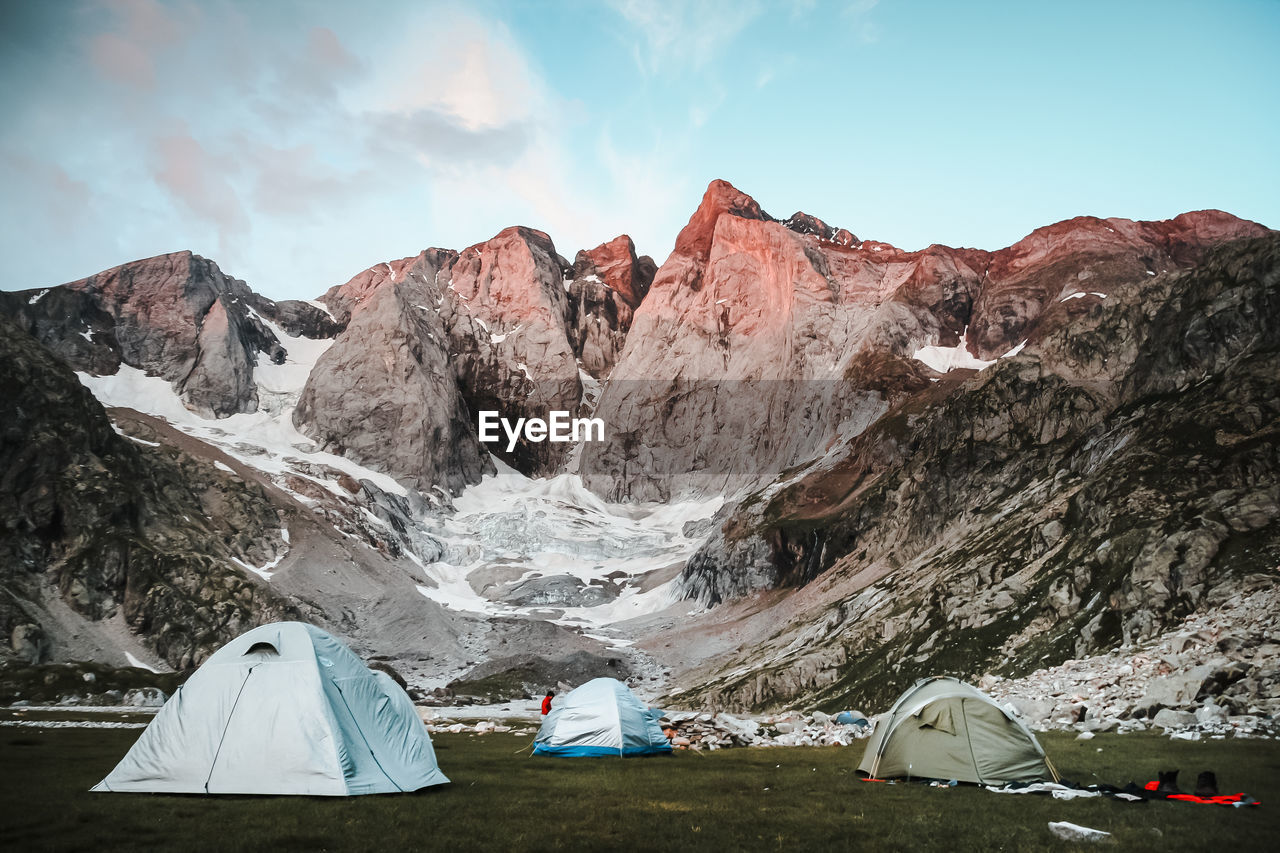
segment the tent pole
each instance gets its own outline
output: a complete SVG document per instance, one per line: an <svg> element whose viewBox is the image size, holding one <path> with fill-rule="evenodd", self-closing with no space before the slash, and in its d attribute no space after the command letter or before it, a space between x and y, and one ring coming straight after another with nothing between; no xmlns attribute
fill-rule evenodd
<svg viewBox="0 0 1280 853"><path fill-rule="evenodd" d="M245 685L257 665L257 664L250 666L242 683L224 724L224 728L220 738L218 746L211 762L209 771L204 785L205 793L209 794L209 784L216 765L231 720L237 707Z"/></svg>

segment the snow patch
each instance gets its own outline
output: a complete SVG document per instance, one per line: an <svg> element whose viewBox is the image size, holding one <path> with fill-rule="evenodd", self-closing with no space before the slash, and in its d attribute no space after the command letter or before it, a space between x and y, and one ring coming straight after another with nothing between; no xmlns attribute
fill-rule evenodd
<svg viewBox="0 0 1280 853"><path fill-rule="evenodd" d="M322 311L331 319L336 319L327 305L318 300L306 300L306 303L315 307Z"/></svg>
<svg viewBox="0 0 1280 853"><path fill-rule="evenodd" d="M159 670L147 664L128 652L124 652L129 666L146 670L155 673L159 673Z"/></svg>
<svg viewBox="0 0 1280 853"><path fill-rule="evenodd" d="M967 347L967 326L958 344L953 347L928 346L917 349L911 358L922 362L937 372L944 373L954 369L972 369L981 370L995 363L995 360L981 360L971 354Z"/></svg>
<svg viewBox="0 0 1280 853"><path fill-rule="evenodd" d="M1000 357L1003 358L1016 357L1024 349L1028 342L1025 338L1024 340L1012 348Z"/></svg>
<svg viewBox="0 0 1280 853"><path fill-rule="evenodd" d="M214 463L215 468L229 474L235 474L235 470L221 461L215 460Z"/></svg>
<svg viewBox="0 0 1280 853"><path fill-rule="evenodd" d="M45 296L50 292L51 288L46 288L30 298L28 302L29 305L35 305Z"/></svg>
<svg viewBox="0 0 1280 853"><path fill-rule="evenodd" d="M313 339L289 336L281 327L262 318L263 324L273 333L286 351L284 364L275 364L260 354L254 370L254 380L258 388L260 406L264 409L274 411L291 408L296 404L317 361L334 343L334 339Z"/></svg>
<svg viewBox="0 0 1280 853"><path fill-rule="evenodd" d="M692 554L701 540L683 536L684 523L712 516L721 505L722 497L668 504L609 504L586 489L578 475L564 474L548 479L530 479L496 459L497 471L454 498L454 515L425 518L424 527L446 548L441 560L422 566L423 575L435 584L418 586L419 593L451 609L490 615L521 615L544 619L548 610L560 611L555 623L597 629L663 609L675 600L675 579L641 592L642 579L652 571L678 564ZM614 581L622 588L616 599L594 606L571 607L555 605L516 606L478 594L467 579L471 572L499 565L510 569L503 590L537 577L572 575L585 587ZM616 647L623 641L609 636L604 640Z"/></svg>
<svg viewBox="0 0 1280 853"><path fill-rule="evenodd" d="M517 333L521 329L523 324L518 324L507 332L499 334L490 334L490 342L496 344L501 343L506 340L509 336Z"/></svg>
<svg viewBox="0 0 1280 853"><path fill-rule="evenodd" d="M286 552L276 557L276 558L260 567L256 567L234 557L231 558L233 562L245 569L258 575L267 581L270 581L275 572L271 570L276 568L288 553Z"/></svg>
<svg viewBox="0 0 1280 853"><path fill-rule="evenodd" d="M295 460L327 466L359 480L369 480L383 490L402 497L408 494L407 489L388 475L369 469L341 456L316 450L313 441L300 433L292 424L292 406L273 413L262 410L254 413L238 414L218 420L206 419L186 409L167 381L123 364L115 375L98 377L82 372L76 373L80 380L105 407L129 407L164 419L181 431L214 446L254 469L270 475L295 473L290 464ZM326 481L321 484L336 494L346 496L336 484Z"/></svg>
<svg viewBox="0 0 1280 853"><path fill-rule="evenodd" d="M159 447L160 443L145 440L131 435L125 432L121 429L116 424L112 423L112 429L119 435L134 442L145 446L154 447Z"/></svg>

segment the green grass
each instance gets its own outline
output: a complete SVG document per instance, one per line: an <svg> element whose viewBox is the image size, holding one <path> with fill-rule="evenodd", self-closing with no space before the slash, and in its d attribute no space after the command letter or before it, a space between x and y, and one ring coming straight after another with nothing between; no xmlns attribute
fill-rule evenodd
<svg viewBox="0 0 1280 853"><path fill-rule="evenodd" d="M1158 802L1132 805L1110 800L1056 801L1046 797L998 795L967 786L949 789L861 782L854 772L862 747L744 749L643 759L553 759L518 753L530 737L437 735L439 762L454 784L419 793L338 799L289 797L215 797L87 793L88 788L106 774L138 735L136 730L30 729L0 728L0 850L71 850L172 849L190 851L252 849L363 850L789 850L1073 850L1049 835L1046 822L1060 819L1113 832L1123 850L1274 850L1280 823L1280 742L1249 740L1179 742L1148 735L1104 736L1082 743L1061 735L1046 736L1044 744L1062 773L1079 781L1144 782L1166 768L1179 767L1184 788L1204 769L1216 770L1223 791L1246 790L1265 804L1245 809Z"/></svg>

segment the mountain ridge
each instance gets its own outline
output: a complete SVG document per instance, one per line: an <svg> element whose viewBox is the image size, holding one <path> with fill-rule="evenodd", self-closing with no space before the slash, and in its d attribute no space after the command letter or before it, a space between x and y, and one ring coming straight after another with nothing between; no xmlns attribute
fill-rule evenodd
<svg viewBox="0 0 1280 853"><path fill-rule="evenodd" d="M1037 655L1095 654L1130 636L1146 636L1213 597L1103 562L1079 578L1044 555L1099 545L1072 520L1105 513L1162 531L1160 541L1129 543L1147 567L1169 537L1175 562L1218 526L1178 527L1165 501L1149 498L1142 513L1124 515L1124 495L1087 476L1070 491L1092 497L1075 509L1054 477L1094 454L1080 449L1112 418L1139 448L1186 449L1159 424L1138 428L1117 412L1147 397L1177 399L1239 439L1240 454L1267 441L1247 416L1272 404L1257 382L1274 368L1265 348L1248 350L1251 367L1231 368L1233 339L1274 314L1275 232L1215 210L1154 222L1078 217L1041 228L997 251L935 246L908 253L799 212L779 221L726 181L713 181L661 267L639 253L626 235L564 259L546 233L516 225L463 250L435 249L373 265L310 301L267 299L189 251L133 262L57 288L0 293L0 311L106 402L167 418L174 429L140 433L134 452L154 455L177 443L265 487L273 513L308 519L306 541L263 530L253 553L212 545L167 570L176 578L228 571L395 660L413 684L445 686L469 670L503 682L477 660L546 673L579 652L685 699L719 707L773 707L793 701L845 702L873 681L886 691L916 665L1023 670L1033 662L1011 646L1006 609L1043 621ZM1272 497L1227 471L1204 473L1184 499L1229 531L1210 549L1231 556L1248 541L1273 541ZM477 440L475 412L491 407L513 417L545 417L549 409L596 416L608 424L609 440L572 446L521 440L512 452ZM164 641L149 627L133 628L174 666L198 661L230 622L197 643ZM22 654L49 660L76 646L63 626L33 644L40 621L24 621ZM1176 347L1208 360L1205 376L1229 378L1233 392L1218 399L1191 380ZM983 607L919 597L932 577L970 588ZM1135 628L1096 624L1090 585L1105 589ZM975 566L965 536L981 539L1017 571ZM940 625L989 618L946 651L938 652ZM740 620L743 650L706 633L726 619ZM905 620L860 596L878 591L915 615ZM1020 504L1004 483L1030 482L1043 505ZM117 431L139 430L138 419L115 407L107 412ZM1213 300L1248 293L1253 307L1225 309ZM1120 448L1116 470L1149 470ZM1191 425L1160 402L1160 423ZM28 464L15 434L12 470ZM235 625L265 619L266 609L248 610ZM1172 584L1177 594L1161 600L1150 584ZM944 494L959 508L950 521L938 502ZM1039 579L1009 588L1021 571Z"/></svg>

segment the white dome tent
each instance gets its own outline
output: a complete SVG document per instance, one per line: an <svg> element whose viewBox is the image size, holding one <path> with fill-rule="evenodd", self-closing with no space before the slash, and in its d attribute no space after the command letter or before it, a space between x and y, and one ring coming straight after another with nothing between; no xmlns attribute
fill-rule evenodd
<svg viewBox="0 0 1280 853"><path fill-rule="evenodd" d="M127 754L92 791L342 796L415 790L449 781L438 768L431 740L408 696L387 674L372 671L341 642L317 627L295 621L262 626L243 634L212 655L169 700Z"/></svg>
<svg viewBox="0 0 1280 853"><path fill-rule="evenodd" d="M671 752L671 746L657 722L661 714L646 707L624 683L611 678L596 678L578 687L558 701L544 720L535 741L533 754L574 757L597 757L608 756L631 757Z"/></svg>

